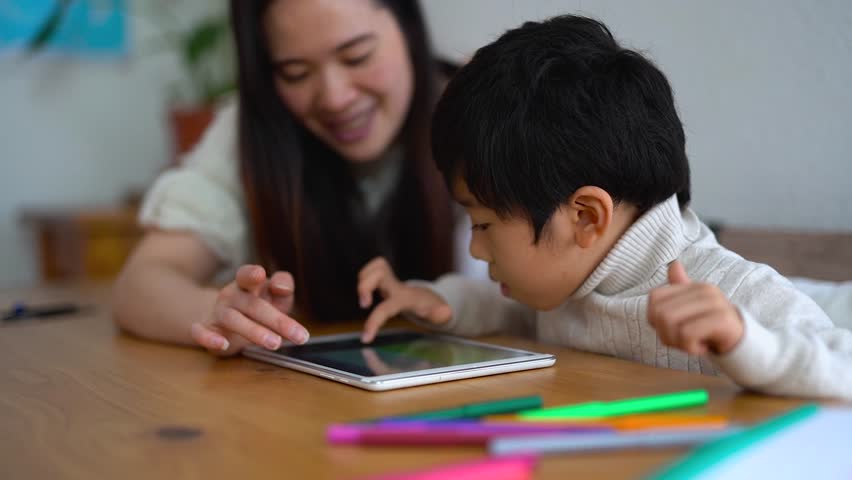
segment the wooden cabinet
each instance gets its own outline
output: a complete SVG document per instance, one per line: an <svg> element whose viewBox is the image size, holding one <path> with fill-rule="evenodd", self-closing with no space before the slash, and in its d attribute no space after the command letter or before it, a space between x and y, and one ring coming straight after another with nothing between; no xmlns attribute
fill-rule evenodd
<svg viewBox="0 0 852 480"><path fill-rule="evenodd" d="M92 280L109 280L117 274L135 245L141 237L142 232L136 223L136 212L134 208L115 207L111 208L51 209L25 209L21 215L21 222L32 231L36 244L34 248L38 256L41 281Z"/></svg>
<svg viewBox="0 0 852 480"><path fill-rule="evenodd" d="M804 231L727 227L721 227L717 234L718 241L724 246L749 260L769 265L783 275L790 277L803 277L831 281L852 281L852 232Z"/></svg>

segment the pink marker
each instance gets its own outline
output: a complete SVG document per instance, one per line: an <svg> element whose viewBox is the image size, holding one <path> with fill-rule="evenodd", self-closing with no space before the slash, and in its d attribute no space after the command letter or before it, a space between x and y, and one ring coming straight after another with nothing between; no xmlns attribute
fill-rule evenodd
<svg viewBox="0 0 852 480"><path fill-rule="evenodd" d="M569 434L574 433L610 433L615 431L612 427L599 425L585 425L564 426L521 424L507 424L503 425L482 423L436 422L410 422L406 423L360 424L332 424L327 431L327 440L333 444L386 445L402 446L421 445L486 445L491 439L523 435L553 433Z"/></svg>
<svg viewBox="0 0 852 480"><path fill-rule="evenodd" d="M432 469L415 472L369 477L363 480L530 480L537 457L524 455L525 456L516 456L493 458L444 466Z"/></svg>

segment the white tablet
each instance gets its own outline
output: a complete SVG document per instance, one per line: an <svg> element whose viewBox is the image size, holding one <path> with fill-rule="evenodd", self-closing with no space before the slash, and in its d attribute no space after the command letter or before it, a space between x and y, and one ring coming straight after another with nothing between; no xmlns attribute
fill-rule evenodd
<svg viewBox="0 0 852 480"><path fill-rule="evenodd" d="M538 353L488 344L452 336L403 330L386 330L380 332L371 344L360 343L360 332L316 337L303 345L282 347L276 351L270 351L258 346L250 346L242 351L245 356L369 390L380 391L441 382L551 366L555 363L555 355Z"/></svg>

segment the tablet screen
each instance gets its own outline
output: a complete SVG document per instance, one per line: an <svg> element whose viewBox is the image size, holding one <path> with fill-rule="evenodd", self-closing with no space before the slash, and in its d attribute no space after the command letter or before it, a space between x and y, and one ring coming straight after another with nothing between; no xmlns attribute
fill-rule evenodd
<svg viewBox="0 0 852 480"><path fill-rule="evenodd" d="M277 353L290 357L363 376L375 376L406 372L527 356L531 353L498 349L452 341L451 339L436 337L415 332L400 332L396 333L381 334L370 344L362 344L359 339L343 340L280 348Z"/></svg>

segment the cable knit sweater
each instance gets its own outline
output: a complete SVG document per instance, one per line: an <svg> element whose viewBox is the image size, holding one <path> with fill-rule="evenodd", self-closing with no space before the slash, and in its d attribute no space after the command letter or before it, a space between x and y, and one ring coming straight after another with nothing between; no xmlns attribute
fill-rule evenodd
<svg viewBox="0 0 852 480"><path fill-rule="evenodd" d="M676 198L672 197L637 220L622 236L606 257L573 295L561 306L551 311L537 312L501 295L495 285L453 275L444 276L433 283L418 283L430 287L448 302L454 313L450 322L441 328L452 333L471 336L500 332L521 333L542 341L639 362L649 365L717 375L722 373L744 387L771 394L852 399L852 331L837 327L811 299L796 289L788 280L766 265L750 262L719 245L712 234L690 209L680 210ZM733 350L724 355L692 356L663 344L647 320L648 291L667 283L667 264L678 258L693 281L716 284L738 308L745 323L745 335Z"/></svg>

